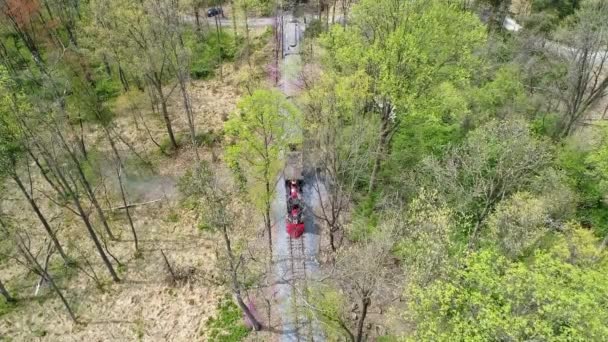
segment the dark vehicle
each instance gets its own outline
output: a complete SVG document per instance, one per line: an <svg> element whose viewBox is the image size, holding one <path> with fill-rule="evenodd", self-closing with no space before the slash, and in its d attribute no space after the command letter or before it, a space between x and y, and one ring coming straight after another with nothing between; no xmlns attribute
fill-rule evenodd
<svg viewBox="0 0 608 342"><path fill-rule="evenodd" d="M207 17L213 17L219 15L223 15L223 12L221 8L215 7L211 7L213 8L208 9L207 13Z"/></svg>
<svg viewBox="0 0 608 342"><path fill-rule="evenodd" d="M291 151L287 153L286 158L287 159L284 171L286 191L287 193L287 221L286 228L288 235L292 238L298 238L304 233L303 209L304 211L302 191L303 181L302 153L296 150L295 146L291 146Z"/></svg>

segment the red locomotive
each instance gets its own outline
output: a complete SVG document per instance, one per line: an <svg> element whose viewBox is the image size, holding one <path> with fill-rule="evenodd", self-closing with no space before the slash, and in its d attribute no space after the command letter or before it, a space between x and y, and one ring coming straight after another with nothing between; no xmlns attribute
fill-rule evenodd
<svg viewBox="0 0 608 342"><path fill-rule="evenodd" d="M291 151L287 153L287 162L284 170L285 182L287 193L287 220L286 228L287 232L291 238L298 238L304 233L304 223L303 219L304 203L302 193L303 178L302 157L302 153L295 150L295 146L291 146Z"/></svg>

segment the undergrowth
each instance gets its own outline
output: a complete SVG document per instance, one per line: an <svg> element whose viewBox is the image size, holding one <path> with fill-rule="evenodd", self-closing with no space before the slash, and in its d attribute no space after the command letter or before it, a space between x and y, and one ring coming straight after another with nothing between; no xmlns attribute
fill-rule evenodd
<svg viewBox="0 0 608 342"><path fill-rule="evenodd" d="M205 323L207 335L209 341L226 342L234 342L241 341L249 334L249 330L243 323L241 310L238 307L230 297L226 296L218 305L218 312L216 316L211 318Z"/></svg>

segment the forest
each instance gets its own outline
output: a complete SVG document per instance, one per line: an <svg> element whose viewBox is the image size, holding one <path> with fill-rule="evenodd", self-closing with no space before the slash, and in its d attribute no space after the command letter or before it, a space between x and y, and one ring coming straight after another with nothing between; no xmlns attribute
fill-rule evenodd
<svg viewBox="0 0 608 342"><path fill-rule="evenodd" d="M287 0L0 0L0 341L386 341L604 341L608 334L608 1L599 0ZM296 181L286 174L289 152L302 155L303 175ZM292 216L304 228L298 237L287 231Z"/></svg>

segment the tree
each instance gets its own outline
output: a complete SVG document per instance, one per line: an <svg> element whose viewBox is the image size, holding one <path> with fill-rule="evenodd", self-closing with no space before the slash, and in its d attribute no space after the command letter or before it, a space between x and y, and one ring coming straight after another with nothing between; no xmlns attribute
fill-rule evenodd
<svg viewBox="0 0 608 342"><path fill-rule="evenodd" d="M482 250L464 258L461 263L462 267L452 270L451 276L424 287L415 287L412 292L413 297L411 312L416 329L410 340L452 341L457 340L477 341L496 340L601 340L608 332L605 322L608 318L606 293L608 282L605 263L584 267L575 266L545 251L539 251L528 261L511 261L492 250Z"/></svg>
<svg viewBox="0 0 608 342"><path fill-rule="evenodd" d="M426 109L430 100L444 96L436 92L437 87L445 83L450 83L456 86L466 86L476 69L478 58L473 52L481 45L485 38L484 28L474 15L463 11L454 4L447 4L442 1L362 1L353 11L352 25L344 27L336 26L323 38L323 45L328 49L326 65L343 75L353 74L360 70L365 72L370 79L369 94L366 112L380 117L381 126L378 135L377 149L374 153L374 165L371 171L368 193L373 192L386 155L392 152L390 148L393 138L402 126L403 119L413 115L420 115L428 119L443 113L430 113Z"/></svg>
<svg viewBox="0 0 608 342"><path fill-rule="evenodd" d="M232 144L228 146L226 159L232 169L240 179L247 184L247 190L254 205L262 212L268 239L269 248L272 252L272 241L271 206L275 191L275 185L279 172L282 168L280 156L281 151L287 151L289 143L296 143L302 139L296 131L300 127L301 116L297 109L291 104L278 91L266 90L257 90L251 95L240 101L237 106L237 110L226 124L226 133Z"/></svg>
<svg viewBox="0 0 608 342"><path fill-rule="evenodd" d="M372 167L370 151L374 149L378 124L373 118L368 118L363 115L368 91L368 79L364 73L360 72L349 76L341 76L334 74L324 75L305 95L304 105L306 112L307 135L312 143L307 147L314 150L307 154L312 157L311 164L316 165L319 170L318 179L312 185L319 203L319 208L314 215L327 225L331 249L335 252L341 243L344 226L347 222L344 216L358 187L365 183Z"/></svg>
<svg viewBox="0 0 608 342"><path fill-rule="evenodd" d="M46 232L51 239L62 258L69 263L69 259L50 224L42 212L32 193L27 190L19 174L18 163L25 153L24 145L25 141L18 122L14 115L19 115L26 107L25 99L23 94L14 92L6 76L4 67L0 67L0 165L0 181L6 174L14 181L42 224Z"/></svg>
<svg viewBox="0 0 608 342"><path fill-rule="evenodd" d="M498 32L502 30L504 22L511 6L512 0L483 0L479 2L488 4L490 7L490 15L488 21L488 27L490 31L496 31Z"/></svg>
<svg viewBox="0 0 608 342"><path fill-rule="evenodd" d="M556 135L561 138L568 136L585 120L590 109L608 95L608 47L608 4L604 1L588 3L574 14L575 18L572 28L561 31L560 38L564 41L564 45L553 43L548 44L549 51L553 56L557 55L566 66L566 71L561 81L552 87L552 95L558 98L563 108Z"/></svg>
<svg viewBox="0 0 608 342"><path fill-rule="evenodd" d="M394 253L401 258L407 270L410 282L420 284L426 284L438 278L445 276L449 269L450 263L450 257L453 253L456 230L453 210L443 203L437 191L431 191L422 188L416 198L411 202L407 211L403 216L404 223L398 224L397 242Z"/></svg>
<svg viewBox="0 0 608 342"><path fill-rule="evenodd" d="M168 107L169 98L173 90L166 90L165 86L173 74L171 59L171 45L175 44L173 32L166 31L166 20L172 20L166 17L172 9L172 2L165 0L158 2L150 0L146 1L112 1L107 6L93 2L92 8L100 12L95 13L99 25L98 29L108 40L99 42L107 45L110 50L112 45L121 47L121 50L115 49L116 53L124 54L121 59L129 62L130 68L146 82L148 92L153 108L160 107L160 112L165 125L170 143L173 149L178 148Z"/></svg>
<svg viewBox="0 0 608 342"><path fill-rule="evenodd" d="M386 222L373 233L358 244L342 250L337 256L335 278L340 289L346 294L346 298L360 310L354 325L341 324L352 342L360 342L367 339L364 327L369 309L374 303L379 305L389 299L390 293L389 288L393 288L394 282L399 272L391 267L391 252L395 244L395 229L399 223L389 217ZM347 312L341 312L337 319L346 322Z"/></svg>
<svg viewBox="0 0 608 342"><path fill-rule="evenodd" d="M181 193L194 202L196 209L200 211L201 225L217 230L221 233L224 245L223 254L227 260L227 271L231 290L237 303L255 330L260 331L262 327L260 323L243 300L243 293L245 286L242 274L244 257L240 251L234 247L237 236L236 232L241 228L243 203L240 203L240 197L236 188L228 181L222 179L218 174L220 170L215 170L205 163L199 163L180 180Z"/></svg>
<svg viewBox="0 0 608 342"><path fill-rule="evenodd" d="M530 193L520 192L515 194L511 197L500 202L488 220L488 224L492 235L496 240L504 254L512 258L517 258L527 251L539 241L548 230L549 217L548 216L548 210L542 200L534 197Z"/></svg>
<svg viewBox="0 0 608 342"><path fill-rule="evenodd" d="M424 160L423 172L428 174L431 186L437 187L439 191L445 195L451 205L462 214L471 218L472 227L468 233L470 248L474 245L481 227L497 203L507 196L529 185L535 175L548 165L550 156L549 149L545 142L539 140L531 134L527 123L521 120L498 121L494 120L470 133L461 146L451 148L440 162L433 156Z"/></svg>

